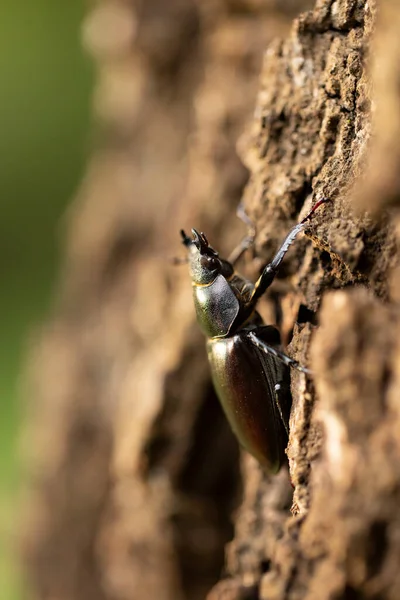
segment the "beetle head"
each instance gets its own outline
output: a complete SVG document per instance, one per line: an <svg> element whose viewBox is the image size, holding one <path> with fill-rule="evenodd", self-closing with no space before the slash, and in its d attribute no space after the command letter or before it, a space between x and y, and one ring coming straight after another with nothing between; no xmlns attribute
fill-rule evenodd
<svg viewBox="0 0 400 600"><path fill-rule="evenodd" d="M192 281L196 284L205 285L211 283L223 269L223 263L226 261L221 261L218 254L210 245L204 233L200 233L196 230L192 228L193 239L187 236L183 230L181 230L182 242L187 247L189 254L188 259Z"/></svg>

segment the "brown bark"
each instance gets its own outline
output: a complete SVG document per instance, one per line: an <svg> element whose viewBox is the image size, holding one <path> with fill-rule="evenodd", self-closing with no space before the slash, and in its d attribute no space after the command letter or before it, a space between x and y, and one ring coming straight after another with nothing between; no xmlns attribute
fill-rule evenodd
<svg viewBox="0 0 400 600"><path fill-rule="evenodd" d="M36 409L29 425L30 468L29 509L24 532L24 553L32 597L83 600L167 599L236 599L313 600L400 597L399 559L400 421L399 274L397 262L400 132L398 76L400 8L394 0L382 0L378 12L374 2L361 0L322 0L288 26L294 12L308 3L243 0L178 0L119 3L109 0L93 7L85 27L85 40L100 64L95 106L101 117L98 148L69 217L66 256L55 312L34 355ZM278 283L261 307L267 320L274 314L272 299L279 298L283 313L282 327L291 354L314 369L313 379L292 373L293 404L288 452L292 493L287 470L274 477L267 476L250 456L243 456L240 469L237 447L212 390L203 341L195 325L187 269L171 266L165 257L179 252L177 230L195 225L204 230L221 253L227 252L244 231L233 215L249 175L234 151L238 136L240 156L250 173L243 200L247 213L257 223L257 243L243 268L252 277L315 198L331 198L315 217L304 239L289 254ZM223 567L223 548L234 535ZM256 110L249 124L257 90Z"/></svg>

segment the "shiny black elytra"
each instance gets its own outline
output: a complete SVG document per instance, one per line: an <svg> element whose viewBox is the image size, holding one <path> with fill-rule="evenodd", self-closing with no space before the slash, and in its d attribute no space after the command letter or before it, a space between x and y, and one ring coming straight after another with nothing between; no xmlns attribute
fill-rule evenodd
<svg viewBox="0 0 400 600"><path fill-rule="evenodd" d="M306 217L291 229L273 259L264 269L255 284L236 274L233 266L251 243L252 238L246 238L232 254L229 260L223 260L209 244L205 235L192 229L193 239L181 231L183 243L187 248L196 314L201 328L207 337L207 350L214 386L231 427L241 445L250 453L271 473L276 473L282 464L288 439L291 402L290 387L290 366L308 374L307 369L283 353L279 332L275 327L265 325L256 310L258 300L271 284L278 272L280 264L289 248L319 205L327 200L323 199L316 203Z"/></svg>

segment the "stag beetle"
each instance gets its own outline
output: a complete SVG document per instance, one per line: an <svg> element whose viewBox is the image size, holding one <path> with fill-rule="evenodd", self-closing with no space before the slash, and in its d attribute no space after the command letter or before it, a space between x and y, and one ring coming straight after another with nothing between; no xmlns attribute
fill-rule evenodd
<svg viewBox="0 0 400 600"><path fill-rule="evenodd" d="M197 320L207 339L207 350L214 386L227 418L240 444L261 463L270 474L278 472L283 462L289 433L289 420L291 405L290 382L290 366L305 373L311 372L283 352L279 332L274 326L264 324L256 308L257 302L273 281L290 246L315 211L327 199L322 199L316 203L304 219L290 230L271 262L266 265L255 284L237 274L233 266L250 245L254 235L246 238L227 260L222 259L210 245L204 234L192 229L193 238L188 237L181 229L182 240L188 251L188 260L193 289L193 294Z"/></svg>

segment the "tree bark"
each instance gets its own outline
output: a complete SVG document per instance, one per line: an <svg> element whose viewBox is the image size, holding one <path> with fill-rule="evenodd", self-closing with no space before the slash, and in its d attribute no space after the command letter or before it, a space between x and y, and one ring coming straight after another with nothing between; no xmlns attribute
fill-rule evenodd
<svg viewBox="0 0 400 600"><path fill-rule="evenodd" d="M95 107L99 117L99 141L79 194L69 214L64 265L53 316L42 333L32 358L35 404L28 425L30 479L22 548L32 597L66 600L189 599L333 600L370 598L396 600L400 597L400 353L398 237L399 233L400 112L399 108L400 8L395 0L376 2L360 0L317 0L315 7L290 21L307 3L242 0L180 0L115 3L110 0L94 6L84 26L84 39L99 64ZM277 302L281 307L281 328L290 354L313 369L312 378L293 372L288 469L269 477L249 455L241 456L212 390L203 340L195 325L190 283L185 267L174 267L166 258L179 252L177 230L195 226L205 231L213 245L225 255L245 231L233 214L240 200L257 227L255 250L241 267L253 279L294 223L321 197L329 198L308 227L305 238L290 251L276 285L261 306L264 317L272 323Z"/></svg>

